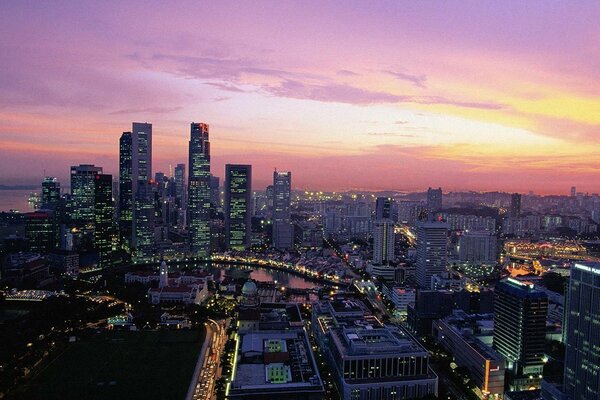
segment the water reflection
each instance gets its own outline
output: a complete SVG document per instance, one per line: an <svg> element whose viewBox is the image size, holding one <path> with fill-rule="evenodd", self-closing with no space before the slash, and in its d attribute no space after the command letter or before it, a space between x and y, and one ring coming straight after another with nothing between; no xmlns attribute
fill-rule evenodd
<svg viewBox="0 0 600 400"><path fill-rule="evenodd" d="M220 279L224 278L226 273L235 278L241 278L248 277L259 282L267 282L272 283L277 282L277 286L283 286L288 288L301 289L309 289L318 287L318 283L308 280L301 276L278 270L271 270L262 268L255 266L250 266L223 264L214 264L209 267L205 264L198 263L198 264L187 265L188 267L204 269L216 276L214 277Z"/></svg>

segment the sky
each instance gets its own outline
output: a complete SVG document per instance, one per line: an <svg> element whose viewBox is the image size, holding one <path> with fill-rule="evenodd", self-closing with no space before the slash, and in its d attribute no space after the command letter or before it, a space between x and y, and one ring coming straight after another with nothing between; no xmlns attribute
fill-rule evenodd
<svg viewBox="0 0 600 400"><path fill-rule="evenodd" d="M168 172L171 165L187 161L190 121L209 123L213 174L223 177L225 163L253 164L254 189L262 189L271 181L273 168L292 171L294 188L324 190L417 190L441 186L445 191L488 190L567 194L573 184L582 192L600 192L600 2L594 1L311 1L144 1L52 1L0 1L0 184L38 183L44 175L56 176L67 185L69 166L84 163L100 164L107 173L118 174L118 138L135 121L153 123L153 170Z"/></svg>

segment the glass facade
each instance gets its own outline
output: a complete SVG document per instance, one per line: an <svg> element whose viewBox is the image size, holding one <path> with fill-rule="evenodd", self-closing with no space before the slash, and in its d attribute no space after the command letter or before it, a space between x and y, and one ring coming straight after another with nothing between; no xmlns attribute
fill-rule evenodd
<svg viewBox="0 0 600 400"><path fill-rule="evenodd" d="M99 253L99 267L105 267L111 264L111 258L115 236L113 226L114 209L112 195L112 175L104 174L99 174L95 176L95 191L94 195L95 203L95 223L94 232L95 246Z"/></svg>
<svg viewBox="0 0 600 400"><path fill-rule="evenodd" d="M124 132L121 137L119 143L119 148L120 152L119 159L119 231L121 241L125 248L130 248L132 237L133 199L132 178L132 137L131 132Z"/></svg>
<svg viewBox="0 0 600 400"><path fill-rule="evenodd" d="M565 315L565 327L566 331L565 340L566 347L565 360L565 371L564 390L571 400L600 399L600 264L596 263L575 264L571 271L571 275L567 297L567 305Z"/></svg>
<svg viewBox="0 0 600 400"><path fill-rule="evenodd" d="M241 165L227 164L225 175L225 233L226 247L229 249L242 250L250 246L251 236L251 165Z"/></svg>
<svg viewBox="0 0 600 400"><path fill-rule="evenodd" d="M211 246L210 215L211 206L210 169L210 153L209 130L208 124L202 123L191 123L191 135L189 143L189 166L188 189L188 226L190 251L194 256L209 257L211 253Z"/></svg>
<svg viewBox="0 0 600 400"><path fill-rule="evenodd" d="M291 223L291 216L290 212L291 202L291 172L283 171L275 171L273 179L273 247L282 250L293 248L293 227Z"/></svg>

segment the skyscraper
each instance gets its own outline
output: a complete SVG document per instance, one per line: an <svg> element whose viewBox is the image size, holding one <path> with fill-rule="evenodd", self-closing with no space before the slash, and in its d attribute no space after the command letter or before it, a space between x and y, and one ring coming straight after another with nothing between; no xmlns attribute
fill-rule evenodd
<svg viewBox="0 0 600 400"><path fill-rule="evenodd" d="M139 181L137 185L137 191L134 203L133 224L133 240L134 258L139 261L151 259L154 255L155 245L155 216L154 185L149 181Z"/></svg>
<svg viewBox="0 0 600 400"><path fill-rule="evenodd" d="M135 200L140 182L149 182L152 178L152 124L148 123L140 123L134 122L132 125L132 148L132 170L133 196Z"/></svg>
<svg viewBox="0 0 600 400"><path fill-rule="evenodd" d="M57 207L60 200L60 184L56 177L45 177L42 182L42 186L41 209L49 209L53 210Z"/></svg>
<svg viewBox="0 0 600 400"><path fill-rule="evenodd" d="M228 249L243 250L251 245L251 198L252 194L251 185L251 165L243 165L227 164L225 172L225 190L224 203L225 225L225 244Z"/></svg>
<svg viewBox="0 0 600 400"><path fill-rule="evenodd" d="M132 125L132 182L133 204L133 246L135 249L135 258L139 260L148 259L154 255L154 202L153 187L151 183L152 175L152 124L148 123L138 123L134 122Z"/></svg>
<svg viewBox="0 0 600 400"><path fill-rule="evenodd" d="M291 172L287 171L279 171L275 170L273 176L273 228L272 235L273 247L279 250L288 250L292 248L294 243L293 226L291 223L291 213L290 209L291 197Z"/></svg>
<svg viewBox="0 0 600 400"><path fill-rule="evenodd" d="M444 222L422 221L417 224L417 245L416 276L418 285L422 288L427 290L431 289L431 279L433 275L438 275L446 271L447 253L447 233L449 226Z"/></svg>
<svg viewBox="0 0 600 400"><path fill-rule="evenodd" d="M442 200L443 194L441 188L433 189L430 187L427 192L427 209L430 214L434 214L442 209Z"/></svg>
<svg viewBox="0 0 600 400"><path fill-rule="evenodd" d="M576 197L577 192L576 191L576 186L572 186L571 189L571 193L570 191L571 197Z"/></svg>
<svg viewBox="0 0 600 400"><path fill-rule="evenodd" d="M510 215L511 217L516 218L520 216L521 212L521 195L517 193L513 193L511 196Z"/></svg>
<svg viewBox="0 0 600 400"><path fill-rule="evenodd" d="M132 237L133 209L132 168L132 136L131 132L123 132L119 142L119 232L122 245L127 248L131 248Z"/></svg>
<svg viewBox="0 0 600 400"><path fill-rule="evenodd" d="M110 265L111 257L115 235L113 228L114 206L112 196L112 175L104 174L97 174L95 177L94 204L95 212L95 223L94 236L95 246L99 253L99 267L105 267Z"/></svg>
<svg viewBox="0 0 600 400"><path fill-rule="evenodd" d="M388 219L375 221L373 232L373 264L378 265L387 265L394 260L394 254L395 256L394 247L395 238L394 227L394 223Z"/></svg>
<svg viewBox="0 0 600 400"><path fill-rule="evenodd" d="M566 297L567 301L565 312L565 343L566 347L565 356L565 363L564 390L571 400L600 399L600 263L576 263L571 269L571 273L568 292Z"/></svg>
<svg viewBox="0 0 600 400"><path fill-rule="evenodd" d="M185 204L185 164L178 164L175 168L174 176L175 180L175 193L176 203L178 207L183 208Z"/></svg>
<svg viewBox="0 0 600 400"><path fill-rule="evenodd" d="M506 360L506 369L510 371L510 386L512 390L525 390L531 387L538 387L541 381L544 362L546 322L548 306L548 299L545 293L534 289L534 284L527 282L522 282L512 278L509 278L495 285L494 312L494 329L493 346Z"/></svg>
<svg viewBox="0 0 600 400"><path fill-rule="evenodd" d="M188 223L190 251L194 256L206 257L210 256L211 247L210 244L210 202L211 198L210 177L210 153L209 130L208 124L202 123L191 123L191 135L189 143L189 164L188 187Z"/></svg>
<svg viewBox="0 0 600 400"><path fill-rule="evenodd" d="M72 206L71 217L76 226L85 227L87 226L92 227L95 221L94 202L95 180L95 176L102 173L102 168L86 164L71 167L71 196Z"/></svg>

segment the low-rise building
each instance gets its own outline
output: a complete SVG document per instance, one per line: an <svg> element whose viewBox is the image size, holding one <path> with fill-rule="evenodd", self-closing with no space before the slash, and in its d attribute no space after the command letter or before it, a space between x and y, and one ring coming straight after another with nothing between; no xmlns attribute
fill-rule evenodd
<svg viewBox="0 0 600 400"><path fill-rule="evenodd" d="M432 333L437 342L453 355L456 364L460 367L466 367L472 379L484 395L502 395L504 391L505 359L488 344L492 342L493 322L493 314L477 315L469 315L457 309L453 315L433 322Z"/></svg>

